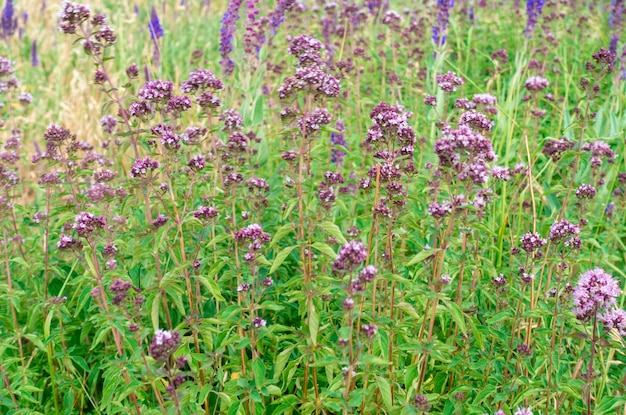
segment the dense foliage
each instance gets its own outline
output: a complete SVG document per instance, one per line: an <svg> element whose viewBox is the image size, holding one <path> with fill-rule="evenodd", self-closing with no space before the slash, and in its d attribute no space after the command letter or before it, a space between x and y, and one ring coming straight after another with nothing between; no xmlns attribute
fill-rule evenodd
<svg viewBox="0 0 626 415"><path fill-rule="evenodd" d="M626 180L625 105L626 52L622 51L624 0L584 1L503 0L373 1L259 0L137 2L98 1L91 4L7 0L2 11L0 198L0 413L5 414L412 414L626 414L625 351Z"/></svg>

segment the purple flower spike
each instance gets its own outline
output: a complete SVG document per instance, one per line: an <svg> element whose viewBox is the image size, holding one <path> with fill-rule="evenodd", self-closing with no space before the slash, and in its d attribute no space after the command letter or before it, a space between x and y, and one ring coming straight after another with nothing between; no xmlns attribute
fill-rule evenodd
<svg viewBox="0 0 626 415"><path fill-rule="evenodd" d="M13 0L6 0L5 7L3 8L1 20L2 34L5 39L13 35L17 28L17 17L14 16L15 12L14 7Z"/></svg>
<svg viewBox="0 0 626 415"><path fill-rule="evenodd" d="M155 6L152 5L150 23L149 21L148 27L152 41L160 38L164 36L164 31L161 25Z"/></svg>

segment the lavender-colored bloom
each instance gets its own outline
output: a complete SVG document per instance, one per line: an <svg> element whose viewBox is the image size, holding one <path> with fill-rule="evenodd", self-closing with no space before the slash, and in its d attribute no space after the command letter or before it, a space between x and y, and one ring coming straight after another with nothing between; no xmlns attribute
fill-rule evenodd
<svg viewBox="0 0 626 415"><path fill-rule="evenodd" d="M616 329L621 336L626 336L626 311L622 309L614 309L602 314L598 316L601 322L603 323L607 330Z"/></svg>
<svg viewBox="0 0 626 415"><path fill-rule="evenodd" d="M533 92L537 92L542 90L548 87L550 82L546 79L538 76L532 76L525 81L524 85L529 91Z"/></svg>
<svg viewBox="0 0 626 415"><path fill-rule="evenodd" d="M551 226L549 235L549 239L553 242L559 242L566 238L571 237L576 237L580 233L580 229L578 225L573 224L566 220L562 220L556 222Z"/></svg>
<svg viewBox="0 0 626 415"><path fill-rule="evenodd" d="M231 108L224 111L218 118L218 119L224 123L223 131L232 131L241 130L243 125L243 119L241 115Z"/></svg>
<svg viewBox="0 0 626 415"><path fill-rule="evenodd" d="M163 37L164 31L161 25L155 6L152 6L151 13L150 21L148 25L149 32L152 40L155 41L159 38Z"/></svg>
<svg viewBox="0 0 626 415"><path fill-rule="evenodd" d="M515 415L533 415L533 413L530 408L522 407L518 407L518 408L514 414Z"/></svg>
<svg viewBox="0 0 626 415"><path fill-rule="evenodd" d="M14 65L15 63L7 58L3 57L0 56L0 77L8 76L14 72Z"/></svg>
<svg viewBox="0 0 626 415"><path fill-rule="evenodd" d="M221 64L225 74L228 75L234 71L234 63L229 55L233 48L232 44L237 22L239 18L239 11L243 0L230 0L228 7L221 21L222 25L220 32L221 33L220 42L220 51L222 58Z"/></svg>
<svg viewBox="0 0 626 415"><path fill-rule="evenodd" d="M378 330L376 325L369 323L371 324L366 324L362 325L361 330L362 333L369 339L373 337L377 332L377 330Z"/></svg>
<svg viewBox="0 0 626 415"><path fill-rule="evenodd" d="M133 102L129 107L129 112L130 116L139 118L144 119L149 115L154 114L155 110L148 101L140 101L138 102Z"/></svg>
<svg viewBox="0 0 626 415"><path fill-rule="evenodd" d="M476 108L476 104L468 99L468 98L463 97L456 100L454 106L459 109L472 110Z"/></svg>
<svg viewBox="0 0 626 415"><path fill-rule="evenodd" d="M445 202L441 204L435 202L430 204L428 208L428 212L432 217L436 219L440 219L444 217L452 211L452 206L449 202Z"/></svg>
<svg viewBox="0 0 626 415"><path fill-rule="evenodd" d="M476 129L486 131L491 131L494 123L489 120L486 115L480 112L474 110L463 113L459 118L458 125L466 124Z"/></svg>
<svg viewBox="0 0 626 415"><path fill-rule="evenodd" d="M551 158L555 162L559 160L564 152L574 147L575 144L564 137L553 140L548 140L545 144L542 153Z"/></svg>
<svg viewBox="0 0 626 415"><path fill-rule="evenodd" d="M214 218L218 216L218 212L215 208L207 206L199 206L198 208L193 214L194 217L202 220L206 220Z"/></svg>
<svg viewBox="0 0 626 415"><path fill-rule="evenodd" d="M169 220L170 219L166 216L162 214L159 214L157 218L152 222L152 224L155 228L159 228L165 225Z"/></svg>
<svg viewBox="0 0 626 415"><path fill-rule="evenodd" d="M366 283L373 281L376 277L377 271L376 267L372 266L373 265L368 265L362 270L361 271L358 276L359 280L360 280Z"/></svg>
<svg viewBox="0 0 626 415"><path fill-rule="evenodd" d="M542 247L547 243L546 239L541 238L540 234L534 233L526 233L520 237L521 248L528 253L530 253Z"/></svg>
<svg viewBox="0 0 626 415"><path fill-rule="evenodd" d="M610 307L615 304L615 300L621 293L618 282L609 274L600 268L596 268L582 274L575 289L573 294L574 302L574 307L573 311L577 318L581 320L586 320L602 310Z"/></svg>
<svg viewBox="0 0 626 415"><path fill-rule="evenodd" d="M86 237L97 229L103 229L106 223L106 220L104 216L96 216L89 212L81 212L76 216L72 227L76 232L80 236Z"/></svg>
<svg viewBox="0 0 626 415"><path fill-rule="evenodd" d="M156 330L149 348L150 355L157 361L163 362L169 358L176 350L180 342L180 337L179 332L173 332L159 329Z"/></svg>
<svg viewBox="0 0 626 415"><path fill-rule="evenodd" d="M456 91L457 87L463 84L464 82L463 78L458 77L454 72L449 71L445 74L437 75L437 81L439 88L448 93Z"/></svg>
<svg viewBox="0 0 626 415"><path fill-rule="evenodd" d="M267 323L267 321L259 317L257 317L253 319L253 327L256 328L265 327Z"/></svg>
<svg viewBox="0 0 626 415"><path fill-rule="evenodd" d="M275 35L278 28L284 21L285 13L288 10L295 4L295 0L278 0L274 9L268 16L272 33L272 35Z"/></svg>
<svg viewBox="0 0 626 415"><path fill-rule="evenodd" d="M173 89L173 84L169 81L155 80L153 81L147 81L145 85L139 90L138 95L141 98L145 100L160 103L165 103L171 98Z"/></svg>
<svg viewBox="0 0 626 415"><path fill-rule="evenodd" d="M141 158L136 160L136 161L131 168L131 177L144 177L148 172L148 170L153 170L159 167L159 162L146 157L147 158Z"/></svg>
<svg viewBox="0 0 626 415"><path fill-rule="evenodd" d="M609 25L613 32L613 34L610 39L610 44L609 49L612 53L616 53L619 40L619 35L622 31L623 22L624 6L624 0L612 0L611 5L611 12L609 16Z"/></svg>
<svg viewBox="0 0 626 415"><path fill-rule="evenodd" d="M204 169L206 166L206 161L203 155L199 154L197 154L190 158L188 165L192 170L198 171Z"/></svg>
<svg viewBox="0 0 626 415"><path fill-rule="evenodd" d="M596 194L596 190L592 185L588 184L584 184L580 186L579 186L576 192L576 197L579 199L592 199L594 198Z"/></svg>
<svg viewBox="0 0 626 415"><path fill-rule="evenodd" d="M239 230L235 234L235 240L240 243L247 240L251 241L249 247L249 251L257 251L262 248L262 244L270 241L270 234L263 232L262 227L258 224L252 224Z"/></svg>
<svg viewBox="0 0 626 415"><path fill-rule="evenodd" d="M347 143L344 136L345 132L345 123L340 119L335 122L335 129L339 131L338 133L331 133L331 145L336 146L340 146L347 149ZM340 169L343 165L344 159L346 151L334 147L331 151L331 162L336 164Z"/></svg>
<svg viewBox="0 0 626 415"><path fill-rule="evenodd" d="M61 250L71 249L75 248L79 249L82 245L82 244L70 235L62 234L61 233L59 241L57 243L57 248Z"/></svg>
<svg viewBox="0 0 626 415"><path fill-rule="evenodd" d="M349 272L362 263L367 257L367 250L361 242L357 241L350 241L341 247L337 259L333 262L332 267L334 272L339 271L345 271Z"/></svg>
<svg viewBox="0 0 626 415"><path fill-rule="evenodd" d="M37 45L37 41L33 40L31 47L30 58L31 56L31 66L36 67L38 66L40 62L38 56Z"/></svg>
<svg viewBox="0 0 626 415"><path fill-rule="evenodd" d="M106 115L101 118L100 123L100 124L105 132L109 134L113 134L114 131L117 124L117 119L110 115Z"/></svg>
<svg viewBox="0 0 626 415"><path fill-rule="evenodd" d="M532 35L538 22L540 15L541 15L545 0L527 0L527 6L526 10L527 14L527 22L524 31L524 36L528 38L532 37Z"/></svg>
<svg viewBox="0 0 626 415"><path fill-rule="evenodd" d="M15 12L14 7L13 0L6 0L6 2L2 12L1 22L3 38L7 38L13 35L17 28L17 17L14 16Z"/></svg>
<svg viewBox="0 0 626 415"><path fill-rule="evenodd" d="M432 406L428 401L428 400L425 396L420 394L416 394L414 397L414 403L416 407L419 411L426 412L428 412Z"/></svg>
<svg viewBox="0 0 626 415"><path fill-rule="evenodd" d="M449 17L450 11L454 5L454 0L437 0L437 13L436 17L435 22L432 27L433 34L432 39L436 47L439 47L445 45L447 37L447 30L449 21Z"/></svg>
<svg viewBox="0 0 626 415"><path fill-rule="evenodd" d="M77 3L66 0L64 1L58 14L59 23L59 27L64 33L69 34L77 33L76 32L77 27L87 20L88 20L91 14L91 8L87 5Z"/></svg>
<svg viewBox="0 0 626 415"><path fill-rule="evenodd" d="M27 105L33 102L33 97L30 93L26 92L20 92L17 98L20 103L24 105Z"/></svg>
<svg viewBox="0 0 626 415"><path fill-rule="evenodd" d="M167 103L166 112L172 115L178 119L181 115L181 114L191 108L192 104L191 100L188 96L182 95L184 96L173 96L169 99Z"/></svg>
<svg viewBox="0 0 626 415"><path fill-rule="evenodd" d="M182 93L193 93L197 91L203 92L208 89L214 91L223 89L223 82L215 76L214 72L204 69L198 69L191 72L188 79L182 83L180 88Z"/></svg>

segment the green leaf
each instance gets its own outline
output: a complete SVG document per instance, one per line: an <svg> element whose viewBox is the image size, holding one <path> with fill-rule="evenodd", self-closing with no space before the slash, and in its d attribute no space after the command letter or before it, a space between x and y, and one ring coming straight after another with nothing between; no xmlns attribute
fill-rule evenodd
<svg viewBox="0 0 626 415"><path fill-rule="evenodd" d="M450 315L452 319L457 325L462 333L467 333L467 329L465 321L464 316L460 308L456 303L443 299L442 300L443 304Z"/></svg>
<svg viewBox="0 0 626 415"><path fill-rule="evenodd" d="M428 250L423 250L421 251L405 264L406 267L409 267L419 263L423 261L431 256L435 255L439 249L430 249Z"/></svg>
<svg viewBox="0 0 626 415"><path fill-rule="evenodd" d="M364 355L361 359L361 363L369 365L389 365L392 363L391 362L380 357L371 355L367 354L369 355Z"/></svg>
<svg viewBox="0 0 626 415"><path fill-rule="evenodd" d="M277 381L282 373L289 359L294 348L294 346L292 346L280 352L276 358L274 367L273 380Z"/></svg>
<svg viewBox="0 0 626 415"><path fill-rule="evenodd" d="M270 269L269 274L271 274L275 272L282 264L289 255L296 247L297 249L297 245L293 245L295 246L290 246L283 249L277 254L275 259L274 260Z"/></svg>
<svg viewBox="0 0 626 415"><path fill-rule="evenodd" d="M419 315L415 309L410 303L406 302L400 302L395 306L409 316L414 318L415 319L419 321L420 317Z"/></svg>
<svg viewBox="0 0 626 415"><path fill-rule="evenodd" d="M200 275L199 280L209 291L217 301L225 301L225 298L221 295L221 290L215 281L211 278L207 278L206 276Z"/></svg>
<svg viewBox="0 0 626 415"><path fill-rule="evenodd" d="M331 222L327 221L319 224L319 226L336 239L339 243L343 244L347 244L347 241L343 235L339 227L335 224Z"/></svg>
<svg viewBox="0 0 626 415"><path fill-rule="evenodd" d="M272 248L276 245L286 236L293 231L293 224L289 223L284 225L279 228L274 232L274 236L271 241L269 247Z"/></svg>
<svg viewBox="0 0 626 415"><path fill-rule="evenodd" d="M381 377L377 377L376 382L377 385L381 394L382 399L386 409L390 411L393 405L392 402L391 389L390 385L387 379Z"/></svg>
<svg viewBox="0 0 626 415"><path fill-rule="evenodd" d="M253 370L255 384L258 389L262 387L265 381L266 369L263 362L260 358L256 358L251 362L252 372Z"/></svg>
<svg viewBox="0 0 626 415"><path fill-rule="evenodd" d="M320 242L316 242L312 244L312 248L313 248L323 253L328 256L332 259L336 259L337 255L333 249L328 245L324 243Z"/></svg>
<svg viewBox="0 0 626 415"><path fill-rule="evenodd" d="M152 325L154 329L155 330L159 328L159 308L161 300L161 291L157 292L153 299L153 301L151 309L151 313Z"/></svg>
<svg viewBox="0 0 626 415"><path fill-rule="evenodd" d="M231 404L228 410L228 415L236 415L238 414L241 403L240 401L236 401Z"/></svg>

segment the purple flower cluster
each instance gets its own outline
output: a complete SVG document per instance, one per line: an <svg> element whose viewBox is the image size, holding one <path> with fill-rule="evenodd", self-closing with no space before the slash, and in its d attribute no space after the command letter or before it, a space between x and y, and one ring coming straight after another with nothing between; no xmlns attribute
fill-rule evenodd
<svg viewBox="0 0 626 415"><path fill-rule="evenodd" d="M246 240L250 241L248 248L248 252L243 257L250 263L255 261L256 257L256 252L262 248L263 243L266 243L270 241L270 234L263 232L262 227L258 224L252 224L235 232L235 239L239 244Z"/></svg>
<svg viewBox="0 0 626 415"><path fill-rule="evenodd" d="M377 326L372 323L368 323L370 324L365 324L361 326L361 331L364 336L369 339L370 339L375 336L378 330Z"/></svg>
<svg viewBox="0 0 626 415"><path fill-rule="evenodd" d="M532 92L538 92L543 90L549 86L549 81L543 77L537 76L531 76L526 80L524 84L525 88Z"/></svg>
<svg viewBox="0 0 626 415"><path fill-rule="evenodd" d="M462 113L459 118L458 125L467 124L475 129L487 132L491 131L494 123L487 118L487 116L482 113L473 110Z"/></svg>
<svg viewBox="0 0 626 415"><path fill-rule="evenodd" d="M428 208L428 212L432 217L436 219L440 219L444 217L449 214L452 210L452 204L447 201L440 203L435 202L431 203Z"/></svg>
<svg viewBox="0 0 626 415"><path fill-rule="evenodd" d="M57 243L57 248L61 250L74 249L79 249L82 247L82 243L70 235L65 234L61 234L58 242Z"/></svg>
<svg viewBox="0 0 626 415"><path fill-rule="evenodd" d="M572 223L566 220L562 220L556 222L551 226L549 235L549 239L553 242L560 242L568 238L575 238L579 235L580 231L579 226Z"/></svg>
<svg viewBox="0 0 626 415"><path fill-rule="evenodd" d="M91 12L90 6L65 0L64 1L61 6L61 8L57 16L59 20L59 27L65 34L72 34L76 32L77 27L89 19Z"/></svg>
<svg viewBox="0 0 626 415"><path fill-rule="evenodd" d="M601 311L615 305L615 300L621 293L618 282L612 276L600 268L596 268L582 274L573 293L574 305L573 311L577 318L584 321L592 317Z"/></svg>
<svg viewBox="0 0 626 415"><path fill-rule="evenodd" d="M114 293L114 297L112 301L114 305L119 305L123 303L126 299L133 284L129 281L125 281L120 278L117 278L110 287L111 292Z"/></svg>
<svg viewBox="0 0 626 415"><path fill-rule="evenodd" d="M168 81L158 80L152 81L147 81L145 85L138 91L138 96L144 100L155 103L166 103L172 97L173 86L172 82Z"/></svg>
<svg viewBox="0 0 626 415"><path fill-rule="evenodd" d="M520 237L521 247L525 252L530 253L544 246L547 242L547 240L543 238L537 233L526 233Z"/></svg>
<svg viewBox="0 0 626 415"><path fill-rule="evenodd" d="M298 60L298 67L294 76L286 78L278 90L280 99L290 98L299 91L304 91L313 95L318 98L327 97L335 97L339 95L341 89L341 85L339 80L326 72L326 66L320 56L323 45L319 40L307 35L301 35L296 37L292 40L288 49L290 54L297 56Z"/></svg>
<svg viewBox="0 0 626 415"><path fill-rule="evenodd" d="M609 164L613 164L617 156L616 152L613 152L609 145L601 140L599 140L592 143L586 143L582 145L582 150L587 151L591 153L591 166L595 169L599 168L602 164L603 159L606 159Z"/></svg>
<svg viewBox="0 0 626 415"><path fill-rule="evenodd" d="M329 124L331 120L331 116L329 112L324 108L317 108L312 111L304 114L297 119L297 124L304 137L308 138L314 135L319 132L322 126Z"/></svg>
<svg viewBox="0 0 626 415"><path fill-rule="evenodd" d="M337 258L332 265L333 272L351 272L359 265L364 262L367 257L367 251L364 245L358 241L352 240L341 247Z"/></svg>
<svg viewBox="0 0 626 415"><path fill-rule="evenodd" d="M213 72L205 69L197 69L197 70L190 72L189 78L182 83L180 88L181 92L186 93L205 92L206 90L215 91L223 89L223 81L217 78Z"/></svg>
<svg viewBox="0 0 626 415"><path fill-rule="evenodd" d="M224 124L223 131L232 132L237 130L241 130L243 126L243 119L241 115L231 108L224 111L218 118Z"/></svg>
<svg viewBox="0 0 626 415"><path fill-rule="evenodd" d="M599 319L604 325L608 330L614 329L617 330L620 335L626 336L626 311L622 309L613 309L599 315Z"/></svg>
<svg viewBox="0 0 626 415"><path fill-rule="evenodd" d="M165 225L169 220L170 219L166 216L162 214L159 214L156 219L152 222L152 224L155 228L159 228Z"/></svg>
<svg viewBox="0 0 626 415"><path fill-rule="evenodd" d="M96 216L89 212L81 212L76 216L72 227L76 232L79 236L86 237L97 229L103 229L106 223L106 220L104 216Z"/></svg>
<svg viewBox="0 0 626 415"><path fill-rule="evenodd" d="M169 358L177 349L181 341L179 332L175 331L173 332L166 330L157 329L149 346L150 355L157 361L163 362Z"/></svg>
<svg viewBox="0 0 626 415"><path fill-rule="evenodd" d="M551 158L555 162L559 160L564 152L574 147L574 143L568 140L564 137L560 138L546 141L542 150L542 153Z"/></svg>
<svg viewBox="0 0 626 415"><path fill-rule="evenodd" d="M405 149L405 154L411 156L413 153L413 148L416 142L416 135L414 130L408 123L408 119L412 117L412 113L407 111L400 105L392 106L382 101L371 110L370 117L374 124L368 131L365 143L368 147L378 148L379 147L387 148L391 145L395 144L401 149ZM397 155L402 151L399 150Z"/></svg>
<svg viewBox="0 0 626 415"><path fill-rule="evenodd" d="M576 191L576 197L579 199L587 199L589 200L594 198L596 194L596 188L589 184L584 184L580 186L579 186L577 190Z"/></svg>
<svg viewBox="0 0 626 415"><path fill-rule="evenodd" d="M131 174L130 172L131 177L145 177L149 170L153 170L159 168L159 162L155 160L150 159L149 157L144 157L146 158L141 158L137 159L131 168Z"/></svg>
<svg viewBox="0 0 626 415"><path fill-rule="evenodd" d="M214 218L218 216L218 212L215 208L207 206L199 206L195 212L192 213L194 217L205 221Z"/></svg>
<svg viewBox="0 0 626 415"><path fill-rule="evenodd" d="M458 86L462 85L464 82L463 78L459 77L453 72L450 71L445 74L437 75L436 80L437 78L437 83L439 88L443 90L444 92L449 93L456 91Z"/></svg>
<svg viewBox="0 0 626 415"><path fill-rule="evenodd" d="M444 127L441 139L437 140L434 145L434 150L439 159L440 165L454 169L458 175L460 180L465 180L470 179L477 184L482 184L487 182L490 171L486 163L495 161L496 156L492 148L490 140L486 138L480 133L475 131L467 124L460 124L456 130L452 130L449 126Z"/></svg>

